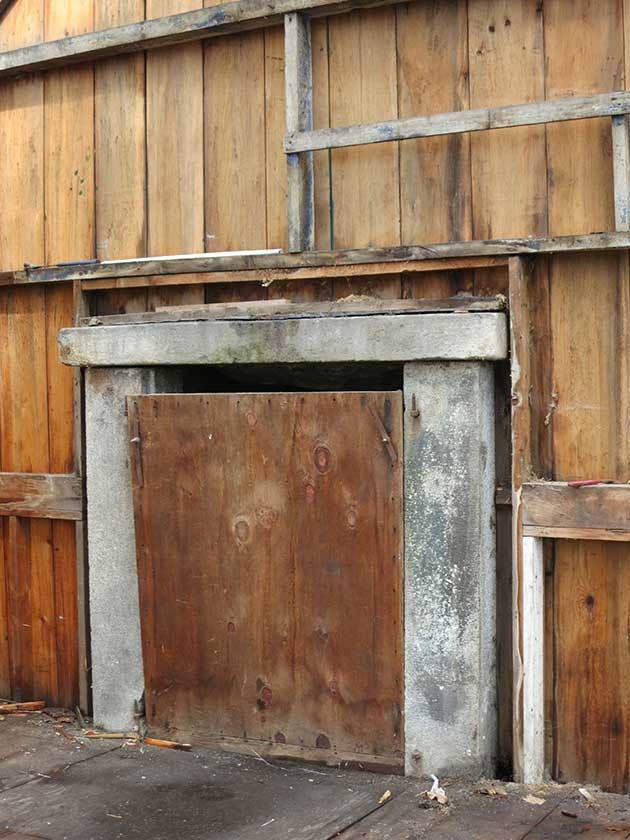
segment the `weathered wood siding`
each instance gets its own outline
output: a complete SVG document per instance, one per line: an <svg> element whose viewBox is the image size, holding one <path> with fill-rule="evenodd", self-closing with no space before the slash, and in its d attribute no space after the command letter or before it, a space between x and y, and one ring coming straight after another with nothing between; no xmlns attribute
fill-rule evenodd
<svg viewBox="0 0 630 840"><path fill-rule="evenodd" d="M287 247L285 162L281 147L284 130L283 36L280 28L132 56L4 83L0 88L0 134L3 195L0 204L0 269L71 258L124 257L230 248ZM412 3L313 22L315 127L625 89L630 79L630 0L416 0ZM432 138L315 153L316 246L320 247L387 245L498 236L561 234L614 228L610 123L595 120L464 136ZM599 477L630 481L629 272L627 254L553 257L537 265L533 452L537 474L562 480ZM623 643L621 605L630 588L630 546L568 542L557 545L548 565L548 627L556 630L549 642L547 723L553 772L627 788L627 730L630 725L628 649ZM0 469L6 471L71 472L71 377L56 361L54 331L72 320L71 289L2 290ZM4 520L6 593L0 589L0 694L19 684L57 700L71 696L74 564L71 523ZM408 277L320 280L303 283L246 284L105 292L92 295L93 312L143 311L159 304L278 297L300 300L327 299L358 292L390 297L505 292L505 269ZM18 0L0 26L0 49L143 18L144 0ZM147 16L193 8L200 0L147 0ZM509 559L502 550L499 561L504 598L509 588ZM501 629L502 661L509 662L509 636ZM509 726L502 725L502 749L509 751ZM602 759L604 739L614 760ZM61 622L56 602L68 604Z"/></svg>

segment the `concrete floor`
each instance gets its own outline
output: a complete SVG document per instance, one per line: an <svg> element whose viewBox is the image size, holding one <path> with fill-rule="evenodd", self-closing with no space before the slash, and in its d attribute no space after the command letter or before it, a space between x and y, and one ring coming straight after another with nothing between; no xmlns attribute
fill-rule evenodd
<svg viewBox="0 0 630 840"><path fill-rule="evenodd" d="M0 721L0 838L19 840L36 837L52 840L115 840L119 838L221 840L331 840L334 836L344 840L509 840L547 840L572 837L587 832L589 840L630 838L630 798L596 793L596 805L589 807L574 786L551 785L534 789L504 784L505 796L479 794L478 789L452 781L446 787L451 803L448 808L421 807L428 804L422 793L428 786L422 781L264 760L204 749L180 752L145 746L122 746L121 742L87 741L76 726L56 724L44 714ZM523 799L532 792L545 802L533 805ZM393 796L380 809L377 803L387 789Z"/></svg>

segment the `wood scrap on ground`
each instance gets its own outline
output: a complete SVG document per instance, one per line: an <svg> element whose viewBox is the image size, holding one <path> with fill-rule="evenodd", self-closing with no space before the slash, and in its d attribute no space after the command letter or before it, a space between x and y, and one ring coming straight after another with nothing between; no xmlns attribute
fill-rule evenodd
<svg viewBox="0 0 630 840"><path fill-rule="evenodd" d="M156 747L184 751L189 751L192 749L192 745L188 743L180 743L167 740L149 737L145 737L144 742L145 744Z"/></svg>
<svg viewBox="0 0 630 840"><path fill-rule="evenodd" d="M32 701L30 702L25 702L5 703L0 706L0 714L12 714L30 712L38 712L43 710L46 706L45 701Z"/></svg>
<svg viewBox="0 0 630 840"><path fill-rule="evenodd" d="M139 734L136 732L116 732L112 733L93 730L88 730L84 732L85 737L96 740L98 739L107 740L139 740Z"/></svg>

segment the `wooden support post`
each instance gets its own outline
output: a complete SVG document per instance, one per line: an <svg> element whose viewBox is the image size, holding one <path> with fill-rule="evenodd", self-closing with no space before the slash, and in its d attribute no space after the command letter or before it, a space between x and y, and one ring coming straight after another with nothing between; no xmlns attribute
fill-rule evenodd
<svg viewBox="0 0 630 840"><path fill-rule="evenodd" d="M612 128L613 164L615 214L615 227L617 231L630 231L630 135L628 114L613 116L611 122Z"/></svg>
<svg viewBox="0 0 630 840"><path fill-rule="evenodd" d="M524 701L523 683L524 673L523 627L528 618L525 609L523 593L523 562L522 484L529 478L531 459L531 414L529 400L531 384L530 343L530 327L528 277L530 267L524 258L512 257L509 261L509 290L512 396L512 547L513 633L513 746L514 776L519 781L524 781L525 769L524 719L528 716Z"/></svg>
<svg viewBox="0 0 630 840"><path fill-rule="evenodd" d="M286 96L286 133L311 130L313 126L312 91L312 56L310 20L302 14L290 13L285 16L285 74ZM288 194L288 246L291 253L314 249L314 193L313 152L287 154Z"/></svg>
<svg viewBox="0 0 630 840"><path fill-rule="evenodd" d="M522 541L522 592L523 626L523 728L522 777L524 784L542 783L544 776L545 747L544 732L544 573L543 540L532 537L524 537Z"/></svg>
<svg viewBox="0 0 630 840"><path fill-rule="evenodd" d="M89 639L89 610L86 495L85 482L84 375L82 368L75 368L73 375L74 462L75 472L80 479L83 504L83 517L76 523L75 531L78 613L78 651L79 673L79 707L86 713L91 713L91 697L89 676L91 663ZM88 301L80 281L73 281L74 324L78 326L89 313Z"/></svg>

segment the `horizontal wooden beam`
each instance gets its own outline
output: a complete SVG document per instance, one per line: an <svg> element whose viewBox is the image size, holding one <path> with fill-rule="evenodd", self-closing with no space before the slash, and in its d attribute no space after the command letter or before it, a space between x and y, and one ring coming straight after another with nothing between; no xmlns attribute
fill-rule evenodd
<svg viewBox="0 0 630 840"><path fill-rule="evenodd" d="M342 13L361 8L389 5L397 0L238 0L211 7L65 38L18 49L0 54L0 79L126 53L175 45L243 31L274 26L282 23L285 13L302 12L311 17Z"/></svg>
<svg viewBox="0 0 630 840"><path fill-rule="evenodd" d="M523 484L522 497L524 535L529 536L571 539L614 540L630 540L630 485L608 484L574 487L562 482L542 482Z"/></svg>
<svg viewBox="0 0 630 840"><path fill-rule="evenodd" d="M307 319L329 317L344 317L377 314L404 314L500 311L504 304L496 298L475 298L463 296L459 298L436 300L423 299L419 300L374 299L359 301L347 301L341 300L326 302L299 303L277 300L247 301L236 303L217 303L194 306L190 305L158 308L155 312L121 314L86 317L80 320L80 326L106 326L135 323L160 323L180 321L233 320L266 320Z"/></svg>
<svg viewBox="0 0 630 840"><path fill-rule="evenodd" d="M0 515L39 518L71 520L81 520L83 516L83 497L81 480L78 476L65 474L0 473Z"/></svg>
<svg viewBox="0 0 630 840"><path fill-rule="evenodd" d="M310 151L370 144L424 137L445 135L598 117L611 117L630 112L630 92L618 91L609 93L580 97L570 97L509 106L460 111L392 120L376 123L290 132L285 138L285 152L289 154Z"/></svg>
<svg viewBox="0 0 630 840"><path fill-rule="evenodd" d="M239 271L217 271L194 274L174 274L128 277L118 277L101 280L88 279L82 282L82 290L87 292L109 289L135 288L150 286L175 286L179 285L254 282L258 282L265 288L275 283L287 281L296 282L327 279L410 274L437 271L463 271L482 269L507 267L507 257L473 257L459 259L448 259L408 260L401 262L383 262L342 265L299 266L295 268L276 268L254 269Z"/></svg>
<svg viewBox="0 0 630 840"><path fill-rule="evenodd" d="M612 531L604 529L578 528L547 527L531 526L524 526L522 534L526 537L595 541L613 541L630 542L630 531Z"/></svg>
<svg viewBox="0 0 630 840"><path fill-rule="evenodd" d="M290 273L300 269L317 270L310 277L329 277L340 271L343 275L369 273L363 267L371 264L396 265L396 272L419 271L423 262L432 261L431 270L448 269L448 264L439 265L438 261L514 256L607 251L630 249L630 232L606 232L579 235L451 242L427 245L416 245L332 251L308 251L297 254L230 255L147 259L81 263L48 267L29 267L23 270L0 273L0 286L20 284L76 281L101 281L106 279L201 274L214 275L211 282L229 282L233 279L228 272L249 272L248 279L257 279L264 283L269 276L275 279L294 279ZM218 281L215 275L224 271L225 277ZM357 266L356 271L350 271L346 266Z"/></svg>

